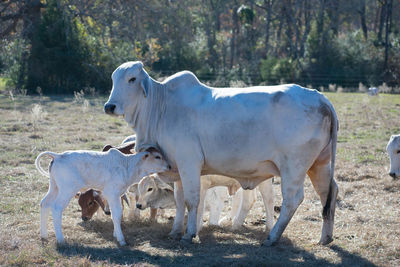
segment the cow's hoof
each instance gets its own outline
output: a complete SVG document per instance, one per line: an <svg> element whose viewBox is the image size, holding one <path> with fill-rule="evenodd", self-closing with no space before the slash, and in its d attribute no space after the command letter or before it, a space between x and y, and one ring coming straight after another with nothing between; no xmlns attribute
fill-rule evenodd
<svg viewBox="0 0 400 267"><path fill-rule="evenodd" d="M269 247L273 246L277 243L276 241L272 241L268 238L260 245L264 247Z"/></svg>
<svg viewBox="0 0 400 267"><path fill-rule="evenodd" d="M320 238L322 239L317 243L321 245L326 245L330 244L333 240L334 239L330 236L325 236L324 238Z"/></svg>
<svg viewBox="0 0 400 267"><path fill-rule="evenodd" d="M192 242L193 244L192 239L187 239L183 238L180 240L180 244L184 246L187 246L192 244Z"/></svg>
<svg viewBox="0 0 400 267"><path fill-rule="evenodd" d="M168 238L175 240L180 240L182 236L182 233L176 232L172 232L168 234Z"/></svg>
<svg viewBox="0 0 400 267"><path fill-rule="evenodd" d="M186 233L182 238L180 242L183 244L192 244L193 238L197 237L196 236L195 234Z"/></svg>
<svg viewBox="0 0 400 267"><path fill-rule="evenodd" d="M127 241L126 243L123 239L122 241L118 241L118 242L121 247L128 246Z"/></svg>
<svg viewBox="0 0 400 267"><path fill-rule="evenodd" d="M41 237L41 241L42 245L44 245L48 243L48 238Z"/></svg>

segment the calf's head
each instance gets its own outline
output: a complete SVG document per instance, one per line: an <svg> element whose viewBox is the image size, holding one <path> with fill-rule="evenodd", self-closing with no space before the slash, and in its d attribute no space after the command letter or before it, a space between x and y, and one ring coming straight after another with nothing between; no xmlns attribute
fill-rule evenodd
<svg viewBox="0 0 400 267"><path fill-rule="evenodd" d="M162 208L160 209L172 207L175 205L173 188L164 182L155 175L150 175L152 176L147 176L142 179L138 184L133 185L134 189L133 190L137 192L138 198L136 203L136 207L140 209L146 209L147 207L156 208Z"/></svg>
<svg viewBox="0 0 400 267"><path fill-rule="evenodd" d="M83 193L78 193L77 196L79 197L78 202L81 208L82 213L81 216L82 220L85 221L90 220L98 209L99 209L100 206L104 211L104 203L99 191L98 191L91 189Z"/></svg>
<svg viewBox="0 0 400 267"><path fill-rule="evenodd" d="M162 172L163 172L171 170L171 167L160 152L156 149L152 147L146 150L146 151L135 154L141 157L140 159L137 167L139 168L139 174L141 177L149 175L153 173Z"/></svg>
<svg viewBox="0 0 400 267"><path fill-rule="evenodd" d="M126 62L121 65L113 72L112 76L113 86L108 100L104 106L104 110L107 114L114 115L124 115L126 120L129 122L132 118L131 118L136 112L137 107L142 100L148 96L148 89L151 83L151 79L143 67L143 63L139 61L132 62Z"/></svg>
<svg viewBox="0 0 400 267"><path fill-rule="evenodd" d="M400 177L400 135L392 135L389 141L386 149L390 159L390 168L389 175L395 179Z"/></svg>

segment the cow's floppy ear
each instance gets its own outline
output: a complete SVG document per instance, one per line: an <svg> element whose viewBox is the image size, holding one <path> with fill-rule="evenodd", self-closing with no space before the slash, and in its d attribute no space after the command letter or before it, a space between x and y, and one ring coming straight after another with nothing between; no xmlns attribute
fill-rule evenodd
<svg viewBox="0 0 400 267"><path fill-rule="evenodd" d="M140 83L143 90L143 92L145 99L148 96L149 88L151 85L151 81L149 77L145 77L141 82L142 83ZM146 76L148 75L144 72Z"/></svg>
<svg viewBox="0 0 400 267"><path fill-rule="evenodd" d="M75 198L78 199L80 197L81 193L82 192L79 192L75 194Z"/></svg>

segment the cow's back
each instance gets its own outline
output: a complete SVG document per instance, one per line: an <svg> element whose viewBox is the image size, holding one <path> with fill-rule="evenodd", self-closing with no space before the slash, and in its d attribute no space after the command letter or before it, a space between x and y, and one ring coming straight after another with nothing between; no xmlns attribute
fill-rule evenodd
<svg viewBox="0 0 400 267"><path fill-rule="evenodd" d="M203 155L205 164L214 173L230 176L242 169L241 175L250 177L254 174L258 176L259 163L268 161L275 162L286 153L291 154L295 150L299 150L310 142L314 142L315 150L321 150L329 142L330 130L330 120L325 119L330 113L331 106L324 96L315 90L306 89L297 85L264 86L245 88L212 88L202 85L197 85L193 87L179 89L174 92L172 110L166 112L166 118L169 122L167 131L169 136L167 143L195 144ZM227 167L231 169L228 173Z"/></svg>

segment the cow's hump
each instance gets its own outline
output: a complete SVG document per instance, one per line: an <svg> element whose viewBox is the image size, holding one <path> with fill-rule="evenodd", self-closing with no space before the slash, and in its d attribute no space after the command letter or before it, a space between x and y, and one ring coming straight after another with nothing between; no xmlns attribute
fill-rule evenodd
<svg viewBox="0 0 400 267"><path fill-rule="evenodd" d="M170 89L174 88L189 87L195 86L201 84L197 77L191 72L189 71L181 71L167 78L163 83L167 85Z"/></svg>

